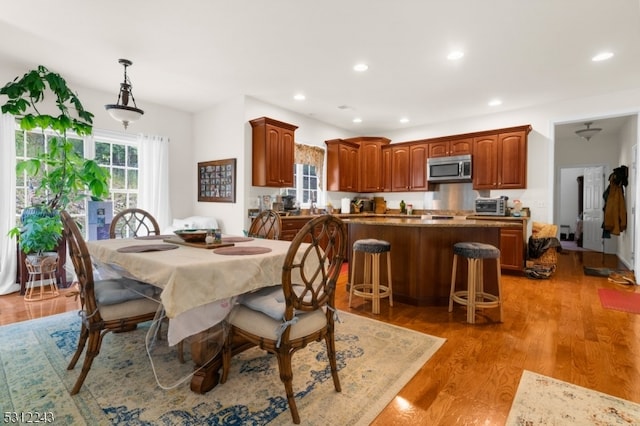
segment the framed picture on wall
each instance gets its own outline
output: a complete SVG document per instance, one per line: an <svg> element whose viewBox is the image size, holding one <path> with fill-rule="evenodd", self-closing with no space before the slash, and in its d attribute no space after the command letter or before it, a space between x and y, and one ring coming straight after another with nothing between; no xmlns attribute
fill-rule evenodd
<svg viewBox="0 0 640 426"><path fill-rule="evenodd" d="M236 181L236 159L226 159L198 163L198 201L209 202L228 202L235 203Z"/></svg>

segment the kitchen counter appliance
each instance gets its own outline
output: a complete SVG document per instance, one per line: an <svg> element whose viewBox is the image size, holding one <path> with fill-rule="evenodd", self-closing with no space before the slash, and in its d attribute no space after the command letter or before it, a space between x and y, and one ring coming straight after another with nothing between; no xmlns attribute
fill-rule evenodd
<svg viewBox="0 0 640 426"><path fill-rule="evenodd" d="M476 215L497 216L506 216L507 212L506 204L508 200L504 197L478 197L475 201L475 209Z"/></svg>
<svg viewBox="0 0 640 426"><path fill-rule="evenodd" d="M427 158L427 180L430 182L470 182L472 177L472 159L471 155L460 155L458 156L437 157Z"/></svg>

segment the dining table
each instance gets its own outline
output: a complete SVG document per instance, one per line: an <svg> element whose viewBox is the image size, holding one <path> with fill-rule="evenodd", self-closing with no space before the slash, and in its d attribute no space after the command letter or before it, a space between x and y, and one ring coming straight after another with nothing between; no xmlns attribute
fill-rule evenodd
<svg viewBox="0 0 640 426"><path fill-rule="evenodd" d="M93 260L113 267L124 275L152 285L159 288L161 306L169 320L167 342L172 346L191 336L191 354L196 372L191 380L191 390L203 394L217 385L220 362L211 352L213 345L205 337L225 318L232 308L236 296L262 288L281 283L282 266L290 245L289 241L274 240L228 235L223 235L220 244L188 244L172 234L124 239L107 239L86 242Z"/></svg>

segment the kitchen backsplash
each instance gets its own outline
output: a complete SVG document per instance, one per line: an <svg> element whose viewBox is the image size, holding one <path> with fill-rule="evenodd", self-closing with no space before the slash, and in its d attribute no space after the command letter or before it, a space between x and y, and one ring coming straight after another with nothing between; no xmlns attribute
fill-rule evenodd
<svg viewBox="0 0 640 426"><path fill-rule="evenodd" d="M475 201L481 194L472 188L473 183L452 183L448 184L444 183L439 185L438 191L428 192L424 192L424 210L440 210L444 209L451 210L475 210Z"/></svg>

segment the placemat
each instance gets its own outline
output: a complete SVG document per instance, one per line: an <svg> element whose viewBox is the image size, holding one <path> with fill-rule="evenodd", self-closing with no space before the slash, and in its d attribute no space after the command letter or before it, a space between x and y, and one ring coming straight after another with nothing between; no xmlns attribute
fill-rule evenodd
<svg viewBox="0 0 640 426"><path fill-rule="evenodd" d="M140 236L136 236L135 239L140 240L161 240L173 236L172 235L165 235L154 235Z"/></svg>
<svg viewBox="0 0 640 426"><path fill-rule="evenodd" d="M187 242L176 236L172 236L164 239L165 242L175 244L183 245L197 248L212 249L223 247L233 246L233 243L225 243L227 242L207 244L206 242Z"/></svg>
<svg viewBox="0 0 640 426"><path fill-rule="evenodd" d="M118 252L125 253L136 253L158 251L164 251L168 250L177 249L178 247L177 245L169 244L154 244L150 245L135 245L123 247L117 249Z"/></svg>
<svg viewBox="0 0 640 426"><path fill-rule="evenodd" d="M223 237L222 240L223 243L227 243L246 242L252 241L255 239L250 237L231 236L229 237Z"/></svg>
<svg viewBox="0 0 640 426"><path fill-rule="evenodd" d="M267 253L272 251L272 249L267 247L254 247L256 246L249 247L235 246L233 247L229 247L221 248L213 250L214 253L222 255L249 255L262 254Z"/></svg>

